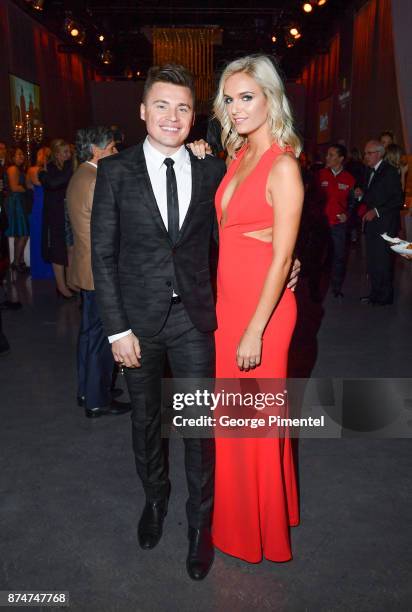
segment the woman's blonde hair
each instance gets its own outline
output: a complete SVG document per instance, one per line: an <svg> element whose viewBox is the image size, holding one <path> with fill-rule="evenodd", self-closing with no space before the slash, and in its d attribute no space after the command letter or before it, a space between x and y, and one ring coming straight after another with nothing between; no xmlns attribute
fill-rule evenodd
<svg viewBox="0 0 412 612"><path fill-rule="evenodd" d="M231 76L237 73L244 73L252 77L262 89L269 106L268 120L271 132L276 143L281 147L291 147L296 157L298 157L302 149L301 141L294 129L292 112L287 98L282 80L271 59L264 55L250 55L233 61L225 68L221 76L217 94L213 104L214 115L219 121L222 127L222 142L223 146L232 158L247 140L244 136L239 135L228 114L225 102L224 91L225 82Z"/></svg>
<svg viewBox="0 0 412 612"><path fill-rule="evenodd" d="M402 151L401 147L395 144L391 144L386 147L384 159L390 164L399 170L401 166Z"/></svg>
<svg viewBox="0 0 412 612"><path fill-rule="evenodd" d="M56 157L59 150L65 147L69 147L69 144L63 139L54 139L50 144L51 153L50 158L53 163L57 166L60 167L60 165Z"/></svg>
<svg viewBox="0 0 412 612"><path fill-rule="evenodd" d="M36 165L39 166L43 166L49 161L51 153L51 149L46 146L42 146L44 147L39 148L36 155Z"/></svg>

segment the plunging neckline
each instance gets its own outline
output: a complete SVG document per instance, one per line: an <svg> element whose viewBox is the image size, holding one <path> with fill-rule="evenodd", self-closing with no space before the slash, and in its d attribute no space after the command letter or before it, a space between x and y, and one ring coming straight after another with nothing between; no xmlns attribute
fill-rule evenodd
<svg viewBox="0 0 412 612"><path fill-rule="evenodd" d="M235 160L238 162L235 168L230 180L225 189L222 195L221 202L221 215L219 223L220 229L224 230L227 224L227 218L228 210L232 201L234 197L239 191L248 179L252 176L262 160L265 155L273 148L273 143L269 148L263 152L258 161L253 168L237 186L228 201L224 210L223 207L223 203L224 197L227 191L229 186L232 181L239 166L248 148L247 143L239 152L239 157ZM222 226L222 221L224 218L224 212L225 214L225 222Z"/></svg>

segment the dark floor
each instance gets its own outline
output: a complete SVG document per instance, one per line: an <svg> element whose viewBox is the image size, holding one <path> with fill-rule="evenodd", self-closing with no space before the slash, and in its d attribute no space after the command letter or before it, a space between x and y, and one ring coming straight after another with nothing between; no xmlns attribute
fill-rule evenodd
<svg viewBox="0 0 412 612"><path fill-rule="evenodd" d="M218 553L210 576L202 583L191 582L185 570L186 538L184 503L186 493L181 441L172 440L171 457L173 492L162 541L154 551L140 551L136 541L136 524L144 498L136 479L131 449L129 416L87 420L75 403L75 349L79 312L77 304L57 302L51 282L25 280L14 287L25 307L22 312L4 312L3 323L13 351L0 361L1 419L1 549L0 590L70 590L71 610L105 612L187 611L266 610L295 612L346 611L412 611L411 499L412 447L409 439L305 439L300 441L301 525L292 531L294 560L283 564L264 562L255 566ZM412 263L397 258L397 297L395 305L378 308L359 305L358 297L366 291L363 257L360 246L351 251L344 301L337 303L328 295L322 307L309 301L305 279L301 280L299 295L300 322L291 354L291 371L295 376L342 377L411 377L412 300Z"/></svg>

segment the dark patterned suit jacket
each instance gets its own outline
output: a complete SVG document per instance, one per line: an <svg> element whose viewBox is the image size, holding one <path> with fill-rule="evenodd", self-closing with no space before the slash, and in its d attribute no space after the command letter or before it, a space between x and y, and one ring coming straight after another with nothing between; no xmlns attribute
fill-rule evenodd
<svg viewBox="0 0 412 612"><path fill-rule="evenodd" d="M168 312L173 288L177 289L188 314L196 328L204 332L216 329L215 310L210 268L210 252L216 220L214 201L215 192L225 172L224 161L208 156L201 161L190 153L192 169L192 195L190 205L176 243L172 243L165 227L153 193L141 144L99 161L91 222L93 275L100 314L108 336L130 329L138 336L153 336L162 328Z"/></svg>

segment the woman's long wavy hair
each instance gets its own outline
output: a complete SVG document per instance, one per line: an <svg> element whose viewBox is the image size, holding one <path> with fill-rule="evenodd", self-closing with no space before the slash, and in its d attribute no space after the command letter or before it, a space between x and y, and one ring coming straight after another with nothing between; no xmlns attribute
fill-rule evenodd
<svg viewBox="0 0 412 612"><path fill-rule="evenodd" d="M253 78L262 89L269 105L268 122L275 142L281 147L291 147L296 157L298 157L302 149L301 141L294 128L292 112L287 98L282 80L271 59L264 55L250 55L233 61L225 68L221 76L217 94L213 104L214 115L219 121L222 127L222 143L230 157L234 157L236 153L247 140L247 137L239 135L228 114L224 96L224 88L226 80L231 76L237 73L244 73Z"/></svg>
<svg viewBox="0 0 412 612"><path fill-rule="evenodd" d="M69 146L69 144L63 139L57 138L53 140L52 140L50 144L51 153L50 158L51 161L61 170L63 166L59 163L56 157L59 151L63 148Z"/></svg>

